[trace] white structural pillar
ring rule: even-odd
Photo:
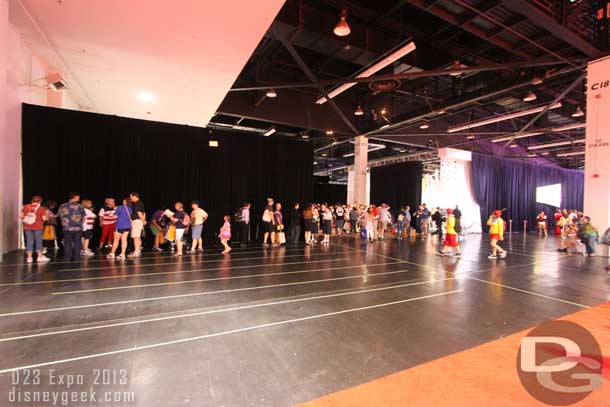
[[[589,63],[587,78],[587,118],[585,160],[584,213],[591,217],[593,223],[603,232],[610,224],[610,93],[610,56]]]
[[[363,136],[357,136],[354,140],[354,165],[349,169],[348,176],[348,184],[347,203],[351,204],[354,203],[369,204],[370,197],[369,190],[370,177],[368,171],[368,139]]]
[[[8,53],[8,2],[5,0],[0,0],[0,141],[4,142],[5,135],[7,131],[7,123],[6,119],[8,114],[7,99],[7,75]],[[11,174],[6,173],[3,163],[0,162],[0,257],[0,261],[2,258],[2,254],[6,250],[5,245],[5,233],[4,235],[5,225],[4,213],[5,209],[4,206],[7,200],[5,188],[5,181]],[[4,153],[0,151],[0,157],[4,162]],[[3,151],[5,147],[0,147]]]

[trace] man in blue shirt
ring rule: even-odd
[[[80,254],[82,246],[81,237],[86,216],[84,208],[79,204],[80,196],[78,193],[70,193],[68,196],[68,201],[60,206],[58,211],[58,215],[61,221],[63,233],[64,258],[70,261],[75,261],[80,258]]]

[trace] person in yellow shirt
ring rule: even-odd
[[[456,219],[451,208],[447,209],[446,228],[445,240],[444,240],[442,249],[437,253],[441,256],[450,255],[453,247],[456,250],[455,257],[461,257],[461,251],[458,240],[458,235],[455,229]]]
[[[503,211],[497,210],[490,215],[487,224],[489,227],[490,240],[490,244],[492,249],[492,254],[487,257],[491,259],[504,258],[507,256],[507,252],[502,248],[498,245],[498,241],[504,240],[503,236],[505,228],[505,223],[501,216]]]

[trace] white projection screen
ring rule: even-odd
[[[536,188],[536,202],[539,203],[549,205],[557,208],[561,207],[561,202],[562,198],[561,191],[561,184],[551,184],[553,185],[540,186]]]

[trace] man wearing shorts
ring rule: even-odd
[[[192,246],[188,253],[194,253],[197,251],[203,251],[203,242],[202,235],[203,223],[207,220],[208,214],[200,206],[198,201],[192,201],[191,204],[192,211],[191,214],[191,221],[192,225],[191,228]]]
[[[447,209],[446,227],[446,231],[442,249],[437,253],[441,256],[451,254],[452,249],[456,250],[455,257],[461,257],[461,251],[458,239],[458,235],[455,229],[456,219],[451,208]]]
[[[492,254],[487,257],[491,259],[504,258],[507,256],[507,252],[496,243],[503,240],[504,229],[504,221],[501,216],[503,211],[497,210],[490,215],[487,224],[490,228],[489,232],[490,236],[490,243],[492,250]]]
[[[146,217],[144,205],[140,199],[140,195],[136,192],[132,192],[129,197],[132,204],[132,213],[131,217],[132,221],[131,236],[133,240],[134,250],[128,257],[132,258],[141,257],[142,239],[142,234],[144,226],[146,223]]]

